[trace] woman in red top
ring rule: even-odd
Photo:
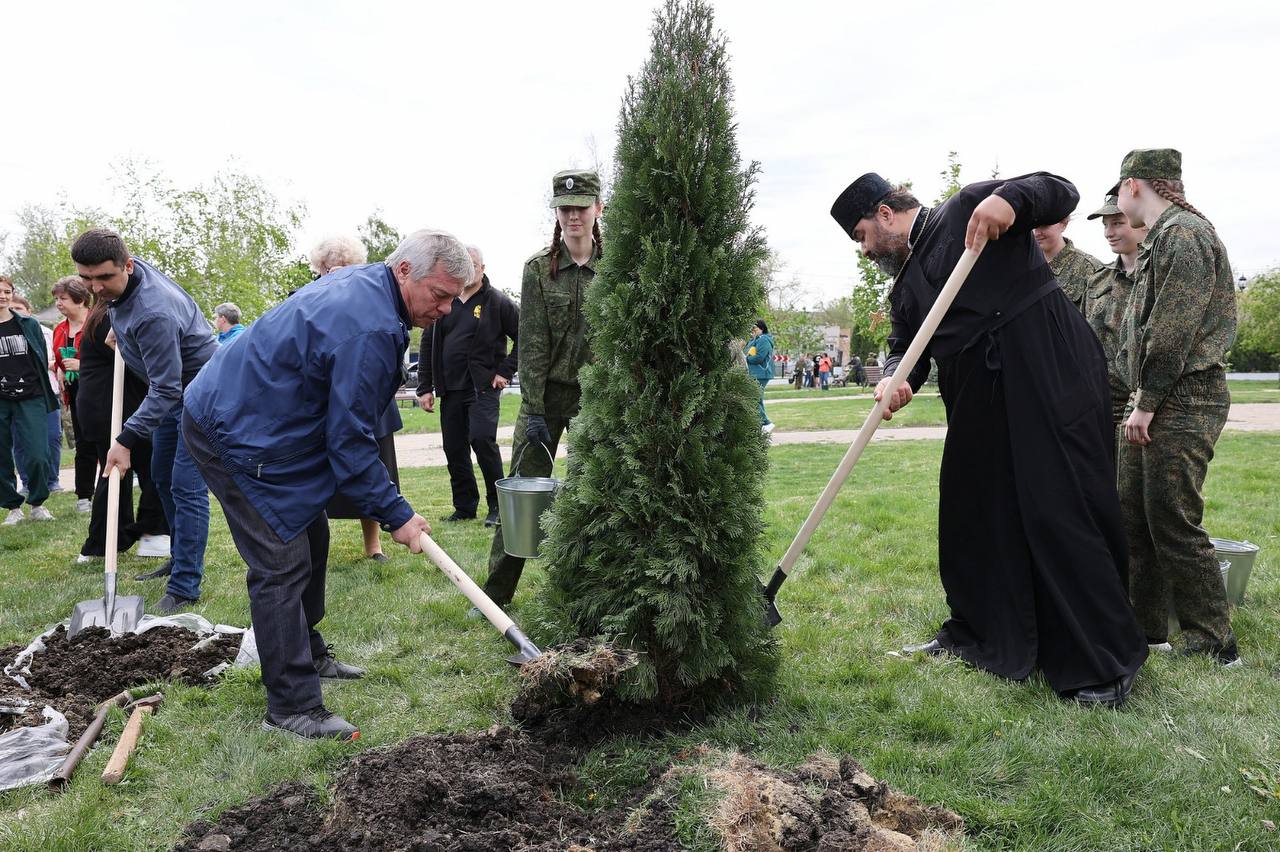
[[[66,318],[53,329],[54,364],[57,376],[61,383],[64,410],[70,413],[75,449],[75,488],[78,512],[90,513],[97,479],[97,454],[81,428],[76,411],[76,397],[79,385],[78,379],[80,338],[89,309],[89,292],[80,276],[66,276],[58,281],[52,288],[56,308]]]

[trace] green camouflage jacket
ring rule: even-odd
[[[1235,338],[1237,318],[1234,285],[1226,250],[1212,226],[1201,217],[1172,204],[1155,222],[1139,248],[1131,308],[1126,312],[1122,357],[1128,364],[1129,385],[1137,390],[1136,408],[1155,413],[1182,376],[1225,365],[1225,355]]]
[[[1124,321],[1135,283],[1134,278],[1124,271],[1122,259],[1118,257],[1112,265],[1101,267],[1089,283],[1084,304],[1084,315],[1101,342],[1107,362],[1109,378],[1113,394],[1127,396],[1132,390],[1129,381],[1128,365],[1120,358]]]
[[[580,390],[577,373],[590,359],[583,306],[586,290],[594,276],[599,257],[599,251],[583,266],[576,265],[566,246],[562,246],[559,254],[557,278],[553,280],[550,275],[550,246],[530,257],[524,266],[520,309],[518,370],[523,409],[530,414],[571,416],[577,413]]]
[[[1092,278],[1104,265],[1091,255],[1076,248],[1070,240],[1064,238],[1065,246],[1049,263],[1051,270],[1069,299],[1075,306],[1083,312],[1087,289]]]

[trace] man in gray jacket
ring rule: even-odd
[[[130,468],[132,447],[150,438],[152,446],[152,475],[171,530],[171,571],[166,592],[151,610],[166,615],[193,604],[199,598],[208,533],[209,505],[205,481],[185,447],[179,426],[183,409],[183,391],[217,349],[210,327],[194,301],[180,286],[145,262],[132,257],[120,235],[107,229],[93,229],[80,234],[70,249],[80,275],[97,297],[111,300],[109,308],[115,340],[128,368],[149,383],[144,400],[114,440],[106,458],[105,471],[117,465],[122,473]]]

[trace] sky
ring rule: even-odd
[[[549,177],[560,169],[602,163],[609,178],[621,96],[648,53],[653,0],[589,3],[471,2],[467,3],[313,2],[75,2],[0,4],[0,32],[5,33],[0,98],[8,118],[0,147],[0,230],[14,246],[17,210],[26,203],[112,207],[113,170],[126,159],[149,162],[180,186],[199,184],[229,165],[259,176],[283,199],[305,202],[307,215],[297,243],[303,252],[326,234],[351,233],[375,210],[403,232],[439,226],[482,248],[492,282],[518,292],[522,262],[550,240]],[[926,204],[938,196],[949,151],[957,152],[964,182],[1048,169],[1075,182],[1083,199],[1066,236],[1101,259],[1111,260],[1099,223],[1084,220],[1116,178],[1124,153],[1139,146],[1182,150],[1187,197],[1215,223],[1238,274],[1252,275],[1280,264],[1273,210],[1280,186],[1279,4],[1244,2],[868,2],[718,0],[716,22],[729,38],[740,152],[761,165],[754,217],[811,305],[847,294],[856,273],[854,247],[829,216],[830,203],[849,182],[866,170],[912,184]]]

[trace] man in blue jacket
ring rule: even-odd
[[[193,604],[199,598],[208,533],[209,507],[207,488],[180,435],[183,392],[217,349],[210,327],[193,299],[177,284],[145,261],[132,257],[120,235],[108,229],[92,229],[81,234],[72,244],[71,253],[79,274],[99,298],[107,298],[114,337],[128,369],[148,382],[147,395],[113,442],[105,460],[105,471],[118,466],[123,474],[131,467],[133,447],[150,439],[152,456],[151,473],[171,531],[171,570],[166,591],[151,611],[166,615]]]
[[[431,529],[394,487],[380,458],[374,429],[402,382],[401,365],[411,326],[426,328],[445,315],[474,268],[465,248],[447,232],[423,230],[406,237],[384,263],[342,267],[303,288],[248,327],[233,346],[223,348],[186,392],[183,430],[192,454],[221,504],[239,552],[246,563],[251,612],[268,705],[264,727],[308,738],[355,739],[359,730],[324,707],[320,679],[360,677],[364,670],[335,661],[316,626],[323,616],[329,534],[325,506],[338,491],[416,554],[421,534]]]

